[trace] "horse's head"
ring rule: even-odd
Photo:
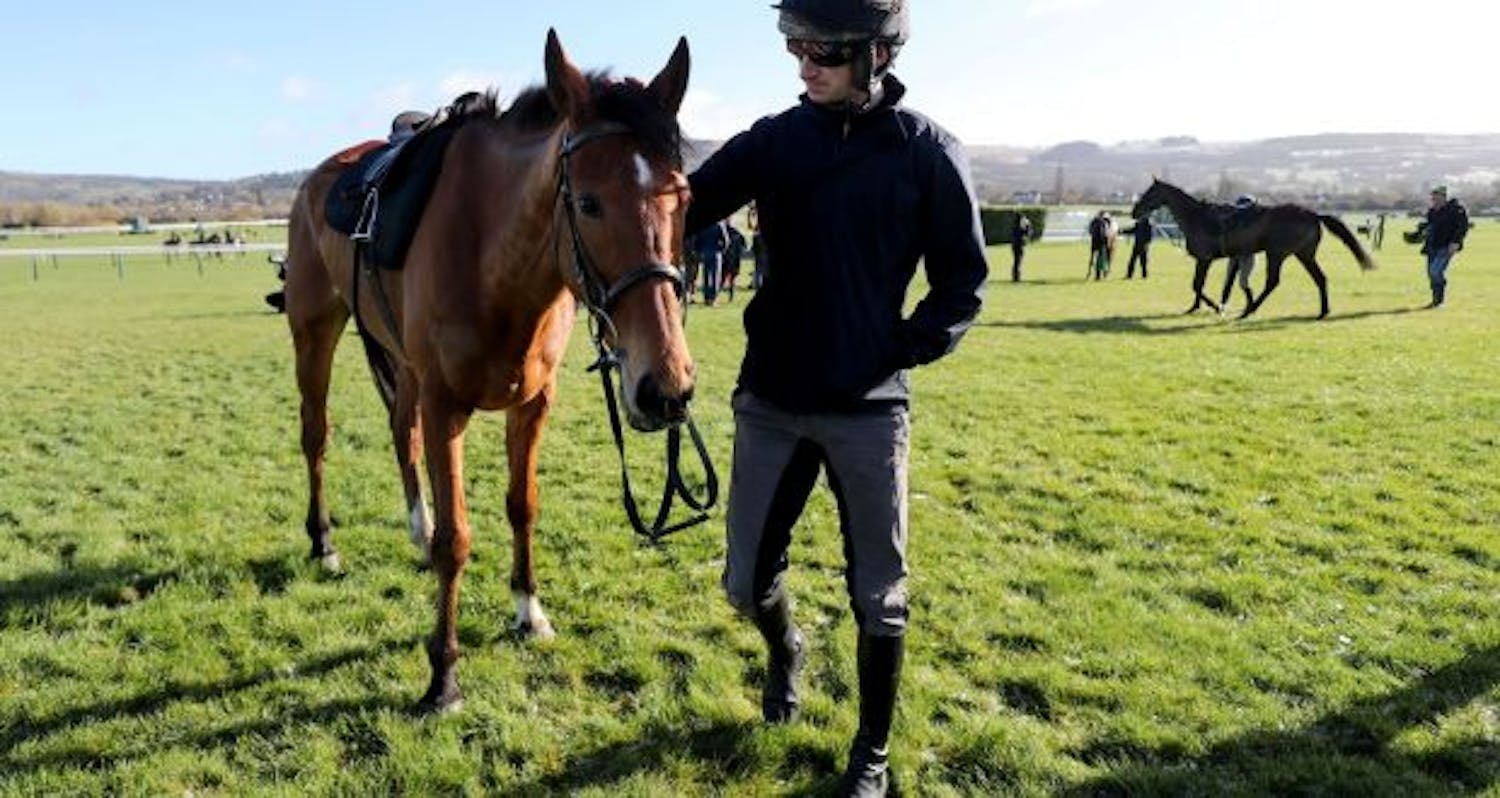
[[[1154,177],[1150,187],[1141,195],[1133,206],[1131,212],[1131,217],[1138,220],[1143,218],[1166,203],[1165,183]]]
[[[560,152],[563,205],[560,211],[563,238],[578,255],[561,263],[567,282],[576,294],[603,314],[601,335],[621,361],[622,389],[630,425],[641,430],[654,430],[684,419],[694,386],[694,366],[684,336],[679,295],[684,285],[678,268],[689,188],[683,173],[681,132],[676,119],[688,82],[689,56],[686,40],[681,38],[667,65],[648,85],[632,79],[616,81],[597,75],[584,76],[565,54],[554,31],[549,33],[546,54],[547,93],[556,112],[565,120]]]

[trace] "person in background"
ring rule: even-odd
[[[909,31],[908,4],[900,0],[782,0],[777,24],[805,89],[800,104],[733,137],[693,174],[686,229],[702,228],[754,200],[767,253],[764,281],[744,312],[746,347],[733,397],[735,432],[727,516],[724,586],[731,605],[754,622],[768,646],[767,676],[761,695],[763,716],[771,724],[792,721],[800,704],[796,684],[806,657],[806,641],[794,622],[785,576],[792,530],[821,471],[834,493],[846,555],[845,580],[856,623],[859,721],[838,793],[848,796],[883,796],[890,786],[889,739],[903,662],[908,621],[907,570],[910,369],[950,353],[978,315],[987,274],[984,241],[964,147],[930,119],[902,105],[907,90],[890,69]],[[909,316],[903,317],[904,299],[920,262],[928,291]]]
[[[697,255],[701,279],[703,303],[707,306],[713,306],[716,301],[721,281],[724,254],[730,242],[726,223],[722,219],[711,222],[691,236],[692,246]]]
[[[743,234],[731,223],[726,223],[726,229],[728,236],[728,243],[723,258],[721,289],[726,295],[726,301],[733,301],[736,283],[738,279],[741,263],[747,247],[747,243]]]
[[[1469,227],[1469,219],[1466,209],[1458,200],[1449,198],[1447,187],[1440,185],[1433,188],[1430,194],[1430,207],[1426,216],[1425,237],[1421,252],[1426,256],[1431,298],[1428,308],[1439,308],[1445,303],[1447,282],[1446,273],[1457,253],[1462,249]]]
[[[1026,214],[1018,210],[1012,227],[1010,244],[1013,257],[1012,273],[1012,282],[1019,282],[1021,278],[1021,271],[1026,247],[1030,242],[1033,231],[1032,223]]]
[[[1127,265],[1127,274],[1125,280],[1133,279],[1137,262],[1140,262],[1141,279],[1146,280],[1148,276],[1149,248],[1154,236],[1154,229],[1149,217],[1137,220],[1132,227],[1122,230],[1122,234],[1133,236],[1132,250]]]

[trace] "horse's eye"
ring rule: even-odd
[[[598,198],[591,194],[581,195],[578,201],[578,208],[581,213],[592,218],[601,218],[603,211],[602,206]]]

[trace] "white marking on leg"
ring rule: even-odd
[[[320,565],[326,573],[336,575],[342,573],[341,559],[338,553],[334,552],[325,555],[320,558]]]
[[[431,563],[431,544],[434,526],[430,513],[424,499],[419,494],[416,501],[412,505],[410,509],[409,528],[410,540],[422,555],[424,563]]]
[[[513,598],[516,608],[516,619],[515,628],[524,633],[529,633],[531,637],[540,640],[549,640],[555,637],[555,631],[543,612],[538,596],[521,592],[513,592]]]
[[[654,184],[654,174],[648,161],[640,154],[634,155],[634,161],[636,169],[636,175],[639,186],[644,190],[648,190],[652,188]]]

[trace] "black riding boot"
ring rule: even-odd
[[[860,726],[852,744],[849,762],[838,795],[861,798],[885,796],[890,786],[888,763],[888,744],[904,652],[904,637],[883,637],[860,633],[857,652],[860,695]]]
[[[761,609],[752,619],[768,645],[768,661],[766,679],[762,695],[763,718],[768,723],[785,723],[794,720],[798,712],[799,701],[795,682],[805,663],[805,640],[792,620],[789,599],[784,593],[770,605]]]

